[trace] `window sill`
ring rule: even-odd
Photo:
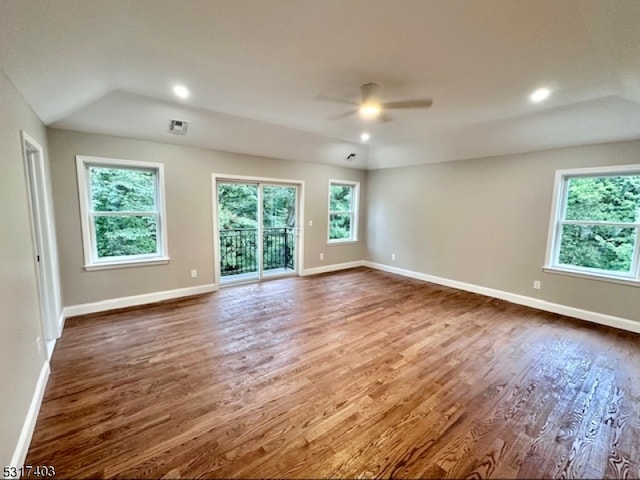
[[[123,268],[147,266],[166,264],[170,261],[170,257],[155,257],[147,259],[141,259],[118,261],[101,263],[89,264],[84,266],[85,271],[93,271],[109,269]]]
[[[574,277],[592,280],[618,284],[637,287],[640,287],[640,281],[632,278],[613,277],[602,274],[593,273],[589,273],[581,271],[565,269],[557,267],[546,266],[542,268],[544,272],[549,273]]]
[[[351,244],[355,244],[359,243],[359,240],[333,240],[331,241],[327,241],[327,245],[329,246],[342,245]]]

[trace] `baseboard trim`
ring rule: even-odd
[[[213,292],[217,290],[216,284],[207,284],[198,286],[178,289],[151,293],[105,300],[97,302],[68,306],[64,308],[64,314],[65,318],[82,315],[147,304],[189,296]]]
[[[306,276],[319,274],[359,267],[364,266],[366,262],[362,261],[354,261],[345,263],[326,265],[326,266],[304,269],[301,274],[302,276]]]
[[[437,284],[508,301],[513,303],[596,323],[640,334],[640,322],[628,319],[568,306],[526,296],[440,277],[373,262],[365,261],[362,265],[375,269]]]
[[[28,409],[26,417],[23,424],[17,444],[10,462],[10,466],[18,468],[24,465],[35,427],[37,419],[43,399],[47,382],[50,374],[50,365],[48,361],[45,361],[41,369],[34,393]]]

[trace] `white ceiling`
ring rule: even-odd
[[[379,168],[512,153],[567,146],[640,138],[640,0],[621,0],[283,0],[52,0],[46,1],[0,0],[0,65],[46,125],[297,160],[340,164],[361,168]],[[359,101],[359,86],[367,81],[382,84],[384,101],[432,97],[435,105],[427,110],[393,111],[394,122],[370,124],[354,116],[332,120],[350,106],[321,99],[327,96]],[[166,133],[170,117],[190,121],[188,136],[178,137]],[[540,104],[529,103],[528,95],[540,85],[552,88],[552,97]],[[170,92],[174,83],[187,84],[193,95],[183,102]],[[367,146],[358,139],[364,129],[373,135]],[[343,160],[351,152],[359,153],[355,161]]]

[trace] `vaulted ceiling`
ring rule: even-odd
[[[640,138],[640,1],[634,0],[279,0],[61,0],[40,1],[0,0],[0,66],[46,125],[297,160],[339,164],[359,168],[380,168]],[[385,101],[433,97],[431,109],[392,112],[393,122],[366,122],[357,115],[336,118],[351,107],[327,98],[359,102],[359,85],[369,82],[380,83]],[[189,121],[187,136],[176,136],[166,132],[170,118]],[[534,105],[528,95],[539,86],[551,89],[551,97]],[[171,86],[184,83],[192,93],[187,100],[176,99]],[[359,139],[363,130],[372,134],[368,143]],[[355,160],[344,160],[350,152],[358,153]]]

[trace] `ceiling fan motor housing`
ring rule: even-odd
[[[361,86],[361,93],[362,103],[379,103],[379,97],[380,88],[378,84],[374,83],[368,83]]]

